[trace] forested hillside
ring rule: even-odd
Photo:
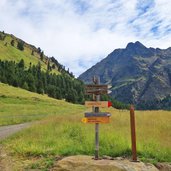
[[[19,63],[15,63],[14,61],[1,61],[0,59],[0,81],[16,87],[20,87],[27,90],[41,94],[47,94],[51,97],[53,97],[59,99],[65,99],[69,102],[78,103],[83,103],[84,99],[84,87],[82,82],[69,76],[68,74],[59,74],[61,75],[52,74],[47,70],[46,72],[41,70],[41,64],[39,63],[36,65],[30,65],[29,68],[26,68],[25,65],[23,58]]]
[[[36,47],[27,43],[20,39],[19,39],[12,35],[4,33],[5,32],[0,32],[0,82],[2,82],[13,86],[18,87],[34,92],[41,94],[46,94],[51,97],[58,99],[64,99],[69,102],[83,104],[85,100],[91,100],[91,97],[84,95],[84,86],[83,82],[75,78],[72,72],[70,72],[68,68],[67,71],[64,66],[57,61],[54,57],[47,57],[41,49],[40,47],[36,48]],[[122,108],[127,108],[128,106],[122,103],[115,100],[108,96],[102,96],[102,100],[109,100],[113,102],[113,106],[118,109]]]
[[[35,92],[42,94],[47,94],[52,97],[59,99],[65,99],[70,102],[77,103],[83,103],[84,99],[84,87],[82,82],[74,78],[73,74],[66,70],[64,66],[59,63],[54,57],[47,57],[41,49],[40,47],[36,48],[36,47],[27,43],[20,39],[19,39],[12,35],[4,33],[5,32],[0,32],[0,81],[16,87],[20,87],[30,91]]]

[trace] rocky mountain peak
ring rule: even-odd
[[[139,55],[143,57],[147,57],[152,56],[154,52],[149,48],[148,48],[141,43],[142,42],[136,41],[135,43],[131,42],[127,44],[125,51],[130,54],[134,56],[134,55],[138,55],[139,57]]]
[[[145,49],[143,48],[147,49],[141,42],[137,41],[135,43],[131,42],[127,44],[126,49],[133,49],[138,48],[142,48]]]
[[[131,42],[127,44],[126,49],[129,50],[147,50],[148,48],[144,46],[141,42],[137,41],[135,43]]]
[[[110,83],[112,86],[112,91],[111,96],[119,101],[126,103],[133,103],[139,105],[140,108],[147,108],[147,104],[153,104],[152,102],[161,100],[171,95],[171,52],[170,48],[166,49],[152,48],[148,48],[138,41],[134,43],[133,42],[129,42],[125,49],[115,50],[110,54],[103,60],[79,76],[79,80],[80,79],[86,82],[90,82],[92,75],[98,75],[102,83],[106,84]]]

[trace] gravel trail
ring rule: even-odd
[[[23,129],[28,127],[30,124],[31,123],[24,123],[20,124],[6,126],[0,126],[0,141],[17,132]]]

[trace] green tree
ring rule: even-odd
[[[44,52],[42,51],[40,55],[41,60],[43,61],[44,57]]]
[[[23,89],[29,90],[29,87],[27,83],[28,82],[24,82],[24,84],[22,86]]]
[[[38,47],[37,51],[40,55],[41,51],[41,49],[42,48]]]
[[[34,55],[34,50],[32,50],[31,55],[35,56]]]
[[[24,65],[24,60],[22,58],[18,64],[18,67],[24,69],[25,63]]]
[[[5,33],[1,32],[3,33],[0,32],[0,40],[4,41],[6,36]]]
[[[15,42],[12,38],[11,42],[11,46],[14,46]]]
[[[43,87],[43,83],[42,80],[38,80],[37,91],[37,93],[42,94],[44,93]]]
[[[55,99],[56,95],[56,87],[53,85],[48,85],[47,88],[47,92],[50,97],[54,97]]]
[[[17,48],[22,51],[24,50],[24,42],[23,41],[19,41],[17,45]]]

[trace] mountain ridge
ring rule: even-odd
[[[53,57],[48,57],[48,56],[44,54],[44,52],[40,47],[36,47],[33,45],[24,41],[21,39],[17,37],[12,34],[5,33],[4,30],[2,33],[0,30],[0,60],[5,60],[18,62],[22,59],[24,60],[27,67],[31,66],[30,65],[30,63],[36,66],[39,61],[41,65],[43,70],[46,71],[49,66],[49,68],[51,73],[60,74],[61,74],[61,72],[69,74],[72,78],[73,77],[73,73],[68,70],[65,69],[65,66],[64,66],[57,61],[58,60]],[[23,45],[23,50],[20,50],[18,47],[18,43],[22,43]],[[12,42],[13,40],[13,44]]]
[[[153,47],[148,48],[138,41],[134,43],[130,42],[125,48],[120,49],[116,49],[112,52],[105,58],[89,69],[79,76],[78,78],[85,82],[91,82],[91,78],[94,74],[100,77],[101,83],[106,84],[112,84],[112,91],[111,96],[120,101],[126,103],[132,103],[138,106],[142,103],[151,103],[157,100],[159,101],[171,95],[171,49],[170,47],[166,49],[152,48]]]

